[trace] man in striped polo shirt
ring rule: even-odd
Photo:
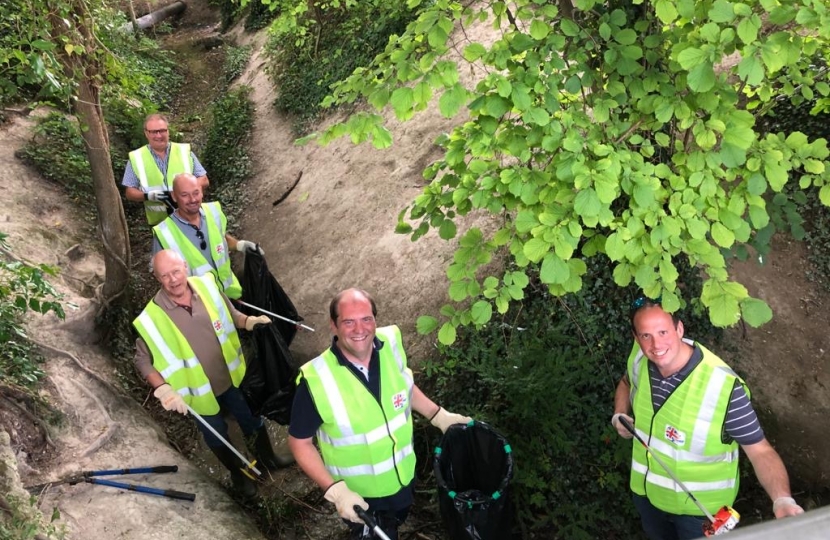
[[[773,511],[777,519],[804,512],[792,498],[786,469],[778,454],[766,439],[751,403],[749,391],[743,380],[719,358],[699,343],[684,338],[684,325],[679,319],[663,310],[659,302],[641,296],[632,305],[630,320],[635,342],[629,358],[627,372],[618,384],[612,423],[622,437],[629,439],[634,436],[619,422],[621,417],[626,419],[649,445],[651,453],[658,456],[686,486],[713,516],[723,506],[732,506],[737,495],[739,482],[738,445],[742,448],[752,463],[759,481],[773,502]],[[646,535],[653,540],[685,540],[703,536],[702,527],[708,520],[694,503],[640,444],[635,442],[633,447],[631,481],[634,503],[641,517]]]

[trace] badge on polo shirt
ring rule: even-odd
[[[392,397],[392,402],[394,410],[398,410],[402,409],[406,406],[407,400],[407,392],[403,391],[396,394]]]
[[[672,426],[667,424],[665,430],[665,438],[669,441],[679,446],[683,446],[685,443],[685,433],[676,429],[676,428]]]

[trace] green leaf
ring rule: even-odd
[[[636,42],[637,34],[634,29],[630,28],[626,28],[614,34],[614,39],[619,43],[623,45],[630,45]]]
[[[719,246],[726,248],[731,247],[735,240],[734,233],[726,227],[721,222],[716,222],[712,224],[711,233],[712,237]]]
[[[756,85],[760,84],[764,76],[764,68],[762,62],[754,55],[750,55],[744,57],[738,65],[738,75],[750,85]]]
[[[483,56],[486,52],[486,48],[482,44],[478,43],[472,43],[465,47],[462,54],[463,54],[464,59],[470,62],[474,62]]]
[[[477,325],[482,325],[488,323],[492,316],[492,306],[489,301],[479,300],[472,305],[471,310],[472,321]]]
[[[441,224],[439,230],[439,237],[445,240],[450,240],[456,236],[457,230],[455,223],[449,219],[445,219]]]
[[[530,34],[534,39],[542,41],[549,33],[551,28],[548,24],[543,21],[539,19],[535,19],[531,22],[530,29]]]
[[[819,193],[819,197],[822,203],[826,206],[830,206],[830,184],[825,184],[821,189]]]
[[[554,253],[549,253],[545,257],[542,263],[539,276],[542,283],[549,284],[563,284],[570,278],[570,270],[568,264]]]
[[[550,250],[550,244],[539,238],[533,238],[524,244],[523,249],[524,255],[532,262],[539,262]]]
[[[738,322],[740,315],[740,310],[738,302],[735,297],[728,295],[720,295],[710,300],[708,307],[709,307],[710,319],[713,324],[718,327],[726,327],[731,326]]]
[[[746,323],[755,328],[759,327],[768,322],[772,319],[773,314],[771,309],[767,303],[758,299],[747,297],[740,302],[741,313]]]
[[[735,19],[735,15],[732,3],[725,0],[716,0],[712,6],[708,14],[711,21],[718,23],[727,23],[731,22]]]
[[[606,238],[605,247],[605,252],[611,261],[620,261],[624,258],[625,252],[625,243],[618,232],[614,232]]]
[[[594,190],[589,188],[582,190],[578,193],[574,202],[574,209],[581,217],[596,217],[599,213],[602,207],[602,205],[597,194]]]
[[[658,0],[655,4],[655,11],[657,16],[661,22],[667,25],[675,21],[678,17],[678,13],[675,7],[673,0]]]
[[[400,120],[404,120],[411,111],[414,101],[413,89],[406,87],[399,87],[391,95],[390,101],[396,116]]]
[[[535,213],[528,210],[522,210],[517,214],[515,221],[515,227],[517,232],[521,233],[525,233],[540,224]]]
[[[450,322],[445,322],[442,326],[438,334],[439,342],[445,345],[452,345],[455,341],[457,336],[456,329]]]
[[[580,31],[579,26],[573,21],[570,19],[564,18],[560,20],[560,29],[564,35],[570,37],[574,37],[578,35]]]
[[[690,89],[695,92],[702,93],[707,92],[713,88],[716,80],[716,77],[712,65],[707,63],[703,63],[696,66],[689,71],[687,78],[687,82]]]
[[[434,331],[438,328],[438,321],[435,317],[429,316],[420,316],[416,321],[416,330],[419,334],[423,335],[428,334]]]
[[[708,54],[700,49],[693,47],[688,47],[679,54],[677,59],[681,66],[685,70],[690,70],[696,66],[700,65],[708,60]]]
[[[450,118],[456,115],[467,99],[467,91],[460,83],[456,83],[444,92],[439,99],[439,110],[444,118]]]
[[[756,15],[744,19],[738,24],[737,31],[738,36],[743,43],[748,45],[754,42],[757,38],[758,32],[761,26],[760,18]]]

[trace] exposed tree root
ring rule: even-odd
[[[116,395],[122,395],[123,393],[115,386],[85,365],[77,356],[67,351],[40,342],[29,337],[29,341],[35,345],[47,351],[64,356],[70,359],[83,371],[109,389]]]
[[[100,448],[114,436],[118,428],[118,423],[114,422],[99,398],[93,394],[90,390],[80,383],[73,379],[69,379],[72,383],[86,395],[95,402],[106,422],[106,428],[80,455],[80,457],[87,457],[92,454]]]

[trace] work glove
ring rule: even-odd
[[[777,518],[781,518],[793,516],[804,513],[803,508],[798,505],[792,497],[778,497],[773,504],[773,511],[776,517]]]
[[[472,418],[458,414],[449,412],[441,407],[435,415],[430,419],[430,423],[434,426],[438,428],[444,433],[451,425],[458,424],[466,424],[472,421]]]
[[[634,420],[629,416],[623,413],[617,413],[612,416],[611,423],[621,437],[625,439],[631,439],[633,435],[622,423],[619,418],[622,417],[632,426],[634,425]]]
[[[357,515],[354,509],[355,504],[361,507],[365,510],[368,510],[369,506],[363,498],[358,494],[349,489],[344,481],[340,480],[331,485],[325,492],[324,497],[327,501],[332,502],[335,506],[340,517],[348,521],[356,523],[364,523]]]
[[[236,250],[243,253],[247,251],[256,252],[260,254],[258,255],[264,256],[264,252],[259,245],[247,240],[239,240],[236,246]]]
[[[171,199],[170,192],[162,190],[152,190],[145,193],[145,199],[147,200],[161,202],[170,201]]]
[[[154,396],[158,399],[165,410],[170,411],[172,410],[181,414],[186,415],[188,411],[185,403],[181,395],[172,388],[170,384],[164,383],[155,389]]]
[[[270,324],[271,322],[270,318],[264,314],[260,316],[248,316],[245,322],[245,329],[249,331],[253,330],[256,326],[261,325]]]

